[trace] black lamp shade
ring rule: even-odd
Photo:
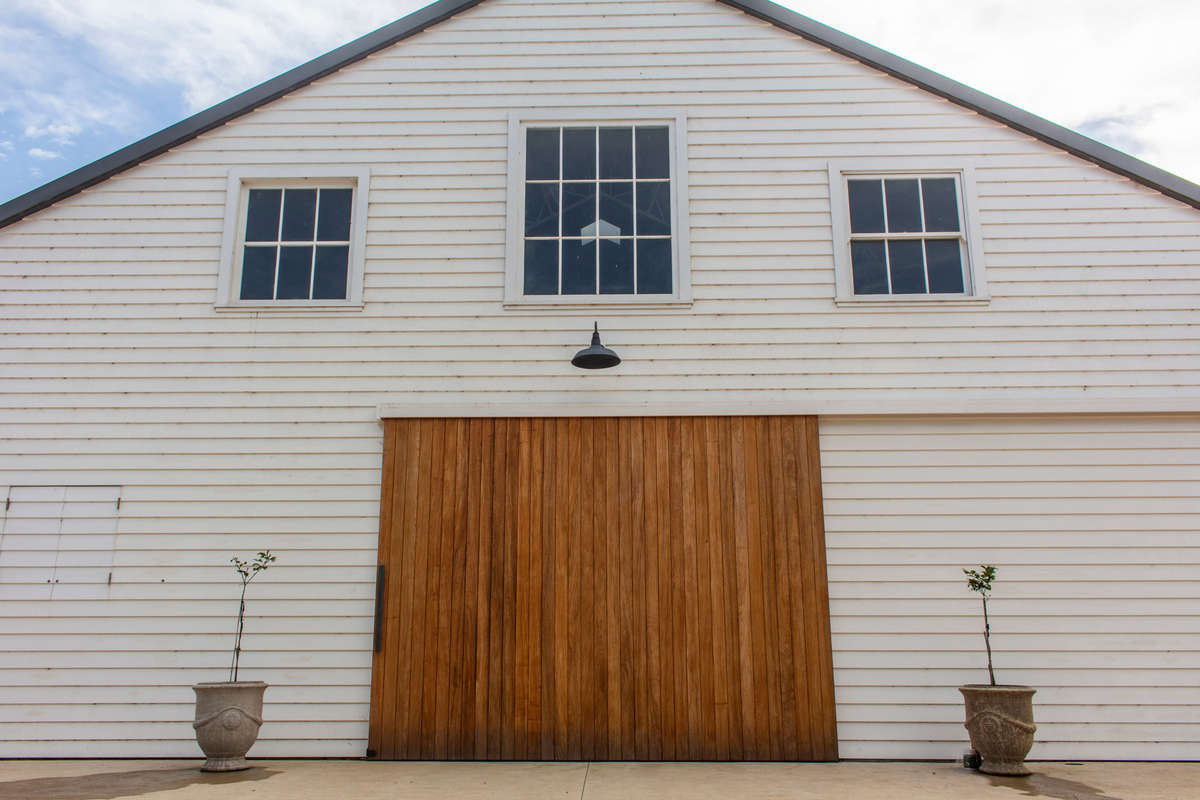
[[[584,369],[603,369],[613,367],[621,363],[620,357],[613,351],[602,345],[598,331],[598,324],[594,323],[594,330],[590,346],[577,352],[571,362],[573,366]]]

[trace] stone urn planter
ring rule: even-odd
[[[967,764],[986,774],[1012,776],[1027,776],[1032,774],[1023,762],[1033,746],[1035,729],[1032,698],[1036,690],[1028,686],[996,684],[992,658],[988,601],[998,572],[995,565],[981,564],[978,569],[964,569],[969,590],[981,595],[989,684],[970,684],[958,687],[965,704],[965,723],[972,747],[979,757],[976,762]]]
[[[225,772],[249,769],[245,756],[256,740],[263,721],[263,699],[267,684],[261,681],[238,681],[238,672],[245,621],[245,598],[248,585],[259,574],[267,570],[276,557],[267,550],[258,552],[252,560],[246,562],[234,555],[231,561],[241,582],[241,592],[232,660],[227,681],[197,683],[193,687],[196,697],[194,727],[197,742],[207,759],[200,770],[210,772]]]
[[[1034,723],[1032,698],[1036,690],[1026,686],[974,684],[958,687],[964,698],[965,710],[965,726],[968,731],[972,748],[981,756],[980,771],[987,774],[1010,776],[1026,776],[1032,774],[1023,762],[1033,745],[1036,727]]]
[[[267,684],[260,681],[224,681],[199,683],[193,686],[196,696],[194,729],[197,741],[207,759],[201,770],[209,772],[222,772],[242,770],[250,768],[244,757],[256,740],[262,721],[263,699]]]

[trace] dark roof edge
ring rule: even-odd
[[[0,228],[7,225],[100,182],[115,174],[149,159],[312,82],[474,6],[484,0],[439,0],[434,3],[185,119],[16,198],[0,205]]]
[[[1200,186],[1176,175],[1033,114],[867,43],[768,0],[718,0],[724,3],[896,77],[1004,124],[1138,182],[1200,209]]]
[[[6,226],[265,104],[476,5],[484,0],[440,0],[381,28],[14,199],[0,205],[0,227]],[[1199,185],[906,60],[767,0],[718,0],[723,3],[859,61],[1152,188],[1200,209]]]

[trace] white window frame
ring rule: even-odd
[[[989,303],[974,168],[961,160],[943,159],[912,161],[905,159],[886,159],[874,158],[831,161],[827,163],[833,234],[833,250],[836,286],[835,303],[840,306],[983,305]],[[908,294],[858,295],[854,293],[850,245],[851,241],[847,184],[850,179],[891,178],[942,178],[955,177],[958,192],[960,223],[960,240],[963,244],[964,292],[949,294]],[[906,235],[910,238],[939,238],[936,234]],[[888,234],[882,233],[872,238],[889,238]]]
[[[365,238],[370,172],[368,168],[329,166],[266,166],[233,168],[228,173],[216,303],[217,311],[350,311],[362,308],[362,296],[365,253]],[[352,188],[351,225],[347,271],[347,297],[343,299],[324,299],[244,300],[240,298],[242,248],[244,241],[249,189],[257,188]]]
[[[509,112],[508,124],[507,208],[504,307],[521,309],[606,308],[653,308],[686,307],[692,303],[687,174],[686,113],[676,109],[638,109],[625,112],[570,109],[526,109]],[[672,294],[524,295],[524,263],[526,132],[529,127],[602,126],[617,125],[665,125],[669,128],[672,217]]]

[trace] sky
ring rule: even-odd
[[[6,12],[0,19],[0,202],[11,199],[423,6],[422,0],[360,0],[332,3],[327,0],[3,0]],[[784,5],[868,42],[1196,182],[1200,180],[1200,48],[1195,46],[1195,31],[1200,30],[1200,3],[1195,0],[954,0],[785,0]]]

